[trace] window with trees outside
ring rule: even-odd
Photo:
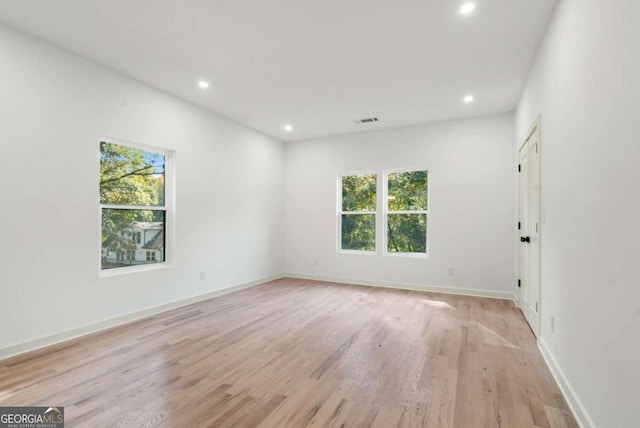
[[[100,187],[101,231],[101,270],[160,263],[166,261],[166,229],[168,210],[170,205],[167,176],[170,157],[169,152],[141,146],[102,141],[100,145]]]
[[[408,171],[388,172],[385,177],[386,197],[385,211],[386,227],[386,252],[400,254],[404,253],[427,254],[427,227],[428,205],[428,172],[424,170],[412,170]]]
[[[340,214],[340,250],[374,252],[376,248],[376,221],[377,199],[377,174],[364,174],[360,175],[345,175],[340,177],[340,202],[341,207]]]

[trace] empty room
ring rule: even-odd
[[[640,2],[633,0],[272,0],[0,0],[0,428],[123,427],[378,427],[634,428],[640,426],[640,285],[637,265],[640,253],[640,155]]]

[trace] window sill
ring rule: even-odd
[[[150,271],[171,268],[172,264],[165,262],[150,264],[135,266],[129,266],[109,269],[107,270],[100,270],[98,276],[100,278],[104,278],[117,276]]]
[[[387,252],[384,254],[385,256],[396,257],[416,258],[419,259],[428,259],[430,254],[426,253],[399,253]]]
[[[377,251],[368,251],[348,250],[337,250],[338,254],[354,255],[373,256],[378,255]]]

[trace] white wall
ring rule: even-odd
[[[285,271],[293,274],[330,278],[440,286],[512,293],[515,279],[514,242],[516,238],[515,192],[514,182],[516,174],[513,152],[513,114],[506,114],[476,119],[402,128],[296,143],[286,144],[285,225]],[[423,166],[429,168],[430,214],[428,221],[428,234],[430,257],[426,259],[380,255],[370,256],[336,253],[337,178],[339,173],[358,171]],[[454,267],[454,276],[448,276],[448,267]]]
[[[5,347],[159,305],[277,274],[282,271],[283,144],[90,62],[1,26],[0,31],[0,350]],[[99,279],[98,143],[101,133],[176,151],[177,215],[174,264],[172,268]],[[200,271],[207,271],[206,280],[200,281]],[[201,96],[216,96],[213,90]]]
[[[546,219],[542,231],[542,343],[553,356],[588,416],[583,419],[600,427],[637,427],[640,420],[640,408],[637,403],[640,380],[640,283],[638,265],[640,254],[640,149],[638,125],[640,121],[640,85],[638,81],[640,74],[640,1],[563,0],[559,5],[529,79],[517,111],[516,125],[518,140],[522,140],[537,115],[541,113],[543,204]],[[551,333],[550,318],[556,317],[556,332]]]

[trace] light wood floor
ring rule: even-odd
[[[67,427],[99,427],[114,426],[219,427],[325,427],[578,427],[534,344],[535,340],[519,311],[509,301],[284,279],[186,307],[120,327],[0,362],[0,405],[64,405]]]

